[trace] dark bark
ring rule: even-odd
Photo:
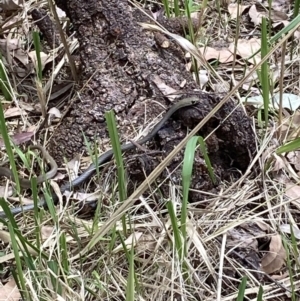
[[[120,137],[135,137],[127,133],[132,133],[133,126],[137,127],[144,124],[144,119],[151,120],[163,111],[161,104],[170,106],[169,102],[162,94],[155,83],[158,78],[164,83],[177,91],[184,96],[192,93],[199,88],[185,67],[184,54],[179,46],[170,41],[170,47],[166,49],[161,47],[157,41],[162,41],[162,37],[142,29],[138,22],[151,22],[140,11],[129,6],[126,0],[101,1],[97,0],[59,0],[55,3],[65,11],[73,24],[80,44],[80,52],[82,67],[81,82],[85,84],[79,95],[71,105],[69,111],[56,130],[49,145],[51,153],[59,162],[63,162],[63,155],[69,159],[84,149],[84,142],[82,132],[91,141],[108,137],[104,120],[104,112],[113,109],[118,117]],[[233,166],[243,170],[248,166],[250,158],[249,153],[253,153],[255,149],[254,136],[249,119],[242,110],[237,110],[231,116],[208,141],[208,148],[216,174],[220,180],[228,179],[233,175],[226,170]],[[202,101],[196,108],[182,109],[181,114],[176,114],[182,123],[191,126],[203,119],[219,100],[214,94],[210,95],[198,92]],[[185,133],[180,124],[171,121],[160,134],[159,148],[167,153],[175,146]],[[149,173],[161,159],[156,157],[150,160],[152,164],[146,164],[142,159],[127,162],[129,172],[135,180],[141,181],[143,177],[142,167]],[[193,184],[195,188],[203,188],[207,190],[213,188],[203,161],[199,159],[195,164],[195,170]],[[228,102],[209,122],[200,133],[204,137],[223,121],[234,106],[234,102]],[[165,20],[161,17],[160,22],[172,32],[181,29],[182,22],[175,20]],[[180,172],[173,177],[176,182],[180,182]]]

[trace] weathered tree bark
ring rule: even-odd
[[[183,57],[176,57],[166,52],[162,53],[163,49],[157,49],[151,33],[142,30],[137,23],[137,10],[134,15],[127,1],[118,0],[110,1],[72,1],[57,1],[57,5],[65,10],[73,23],[78,35],[80,46],[80,53],[83,70],[81,75],[82,83],[86,82],[85,88],[80,92],[80,96],[74,101],[67,116],[56,130],[50,145],[55,156],[59,161],[64,156],[70,158],[77,152],[81,152],[84,146],[82,132],[90,139],[107,137],[106,128],[104,121],[104,113],[109,110],[114,109],[120,121],[126,122],[133,114],[142,119],[141,112],[134,112],[133,106],[150,97],[154,100],[166,104],[161,94],[151,80],[152,76],[156,74],[167,84],[180,91],[180,84],[186,81],[185,89],[191,90],[197,87],[190,73],[186,71],[182,61]],[[126,134],[124,126],[119,129]],[[163,108],[156,107],[155,113]],[[147,109],[154,108],[150,105]]]
[[[131,7],[126,0],[112,0],[108,1],[90,0],[56,0],[56,4],[66,12],[74,26],[79,41],[82,66],[81,82],[85,84],[79,95],[71,105],[69,112],[55,131],[49,145],[50,151],[57,161],[62,162],[64,156],[69,159],[84,149],[83,132],[89,140],[93,141],[97,138],[108,138],[104,118],[104,112],[112,109],[117,113],[121,137],[129,137],[128,133],[132,132],[132,125],[138,126],[143,124],[145,119],[150,120],[163,111],[161,104],[166,106],[170,105],[155,84],[157,78],[183,95],[187,95],[198,88],[191,75],[185,68],[184,55],[180,48],[171,42],[171,47],[164,49],[159,47],[153,33],[143,30],[138,22],[150,20],[138,10]],[[255,149],[254,137],[249,119],[242,110],[237,110],[231,116],[208,141],[208,148],[216,173],[221,179],[230,177],[226,170],[234,160],[234,166],[242,170],[246,168],[250,160],[249,153],[253,153]],[[202,102],[195,108],[182,109],[180,119],[187,125],[192,126],[199,122],[215,105],[220,99],[214,95],[199,93]],[[178,128],[178,124],[170,122],[160,134],[160,148],[168,153],[185,134],[184,130]],[[234,106],[233,102],[226,104],[204,128],[200,134],[204,136],[221,123]],[[208,176],[203,160],[196,160],[195,165],[194,187],[203,189],[203,181],[211,182]],[[172,30],[179,29],[178,22],[165,21],[164,25]],[[136,171],[137,160],[128,167]],[[156,166],[153,162],[149,167],[149,171]],[[180,173],[175,178],[180,181]],[[213,188],[212,183],[205,188]]]

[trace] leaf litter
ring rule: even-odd
[[[278,155],[275,153],[278,143],[297,136],[293,128],[298,127],[299,112],[295,106],[287,106],[285,101],[284,106],[292,112],[281,125],[274,119],[276,130],[272,135],[277,138],[277,142],[271,139],[261,150],[262,156],[258,160],[261,164],[258,175],[254,172],[243,182],[235,183],[241,189],[236,189],[233,184],[225,183],[223,193],[207,196],[211,201],[207,208],[202,208],[202,204],[188,204],[191,216],[188,221],[189,257],[190,263],[198,268],[193,285],[200,288],[202,295],[212,294],[214,284],[210,286],[209,275],[214,279],[219,262],[220,246],[216,239],[222,232],[227,233],[226,250],[233,249],[240,254],[250,253],[258,256],[252,256],[258,271],[262,270],[267,274],[275,277],[286,268],[286,251],[282,243],[282,234],[291,234],[290,227],[293,227],[295,238],[299,240],[299,230],[297,226],[300,206],[299,165],[299,150]],[[216,60],[219,64],[217,71],[221,79],[226,83],[232,76],[235,82],[241,80],[240,74],[249,71],[260,59],[260,53],[248,60],[260,47],[260,38],[255,34],[263,16],[268,18],[271,14],[272,26],[287,26],[289,10],[288,1],[273,1],[270,9],[266,2],[239,6],[239,16],[245,20],[243,31],[235,47],[232,41],[224,41],[219,34],[225,28],[219,27],[213,22],[216,11],[212,5],[206,12],[206,23],[202,30],[204,36],[210,29],[216,33],[213,39],[214,44],[199,47],[200,52],[206,61]],[[152,262],[147,267],[147,275],[162,273],[167,288],[172,283],[163,268],[157,269],[154,263],[162,261],[166,266],[173,263],[169,255],[172,251],[168,245],[170,222],[160,214],[165,212],[161,207],[159,213],[146,205],[142,214],[133,215],[132,223],[136,229],[126,238],[125,243],[129,249],[134,244],[138,255],[142,254],[144,259],[151,258]],[[22,79],[35,73],[36,62],[35,53],[23,47],[23,33],[27,37],[31,29],[19,33],[11,39],[8,29],[4,31],[6,38],[0,40],[1,49],[7,51],[5,59],[12,66],[18,77]],[[29,109],[25,112],[23,107],[12,106],[5,109],[6,118],[11,137],[18,146],[32,139],[33,133],[25,130],[40,122],[29,113],[35,111],[38,100],[35,95],[35,99],[27,98],[26,104]],[[297,95],[298,89],[294,76],[287,73],[285,84],[288,96]],[[81,238],[89,236],[85,227],[93,227],[83,219],[74,218],[73,222],[78,228],[78,234]],[[104,189],[91,194],[83,193],[76,196],[80,202],[91,197],[100,199],[110,194]],[[231,295],[233,300],[237,294],[236,286],[231,283],[227,287],[225,282],[221,288],[223,295]],[[2,1],[2,10],[13,11],[23,7],[15,1]],[[229,276],[239,279],[240,270],[234,261],[228,261]],[[224,17],[237,18],[237,5],[231,3],[223,13]],[[43,239],[48,239],[54,244],[54,239],[49,238],[55,233],[53,226],[43,226],[42,231]],[[60,207],[60,222],[68,229],[67,209]],[[12,120],[22,116],[26,116],[22,134]],[[74,158],[68,165],[69,169],[77,175],[79,167],[79,158]],[[57,53],[49,55],[43,52],[43,68],[57,57]],[[11,294],[18,293],[15,283],[10,280],[4,289]],[[246,84],[256,93],[260,89],[257,78]],[[64,118],[58,107],[53,107],[48,112],[59,118]],[[177,190],[171,187],[173,193],[172,197],[180,204],[180,197]],[[4,24],[4,28],[19,21],[16,16]],[[237,72],[229,73],[234,60],[238,61]],[[213,84],[218,84],[208,69],[205,81],[209,78]],[[267,191],[263,196],[260,189],[262,178]],[[272,287],[266,286],[265,292],[272,298]],[[159,86],[167,91],[173,90],[160,81]],[[239,264],[246,269],[252,270],[243,259]],[[157,205],[150,195],[146,203]],[[30,95],[38,94],[25,88],[23,92]],[[120,245],[113,250],[119,254],[122,250]],[[259,106],[253,106],[250,111],[257,112]],[[106,208],[107,215],[113,212],[113,208]],[[0,288],[1,297],[8,294]],[[75,240],[69,237],[70,244],[76,244]],[[140,283],[147,282],[142,274]],[[269,214],[276,216],[276,220],[271,220]],[[282,300],[277,295],[271,300]],[[294,216],[294,220],[285,218],[285,216]],[[288,292],[281,290],[281,297]],[[298,99],[288,104],[297,104]],[[37,88],[33,81],[29,85]],[[121,225],[117,224],[117,229],[122,230]],[[103,179],[106,184],[110,179]],[[179,274],[174,271],[174,278]],[[121,275],[114,275],[122,280]],[[100,220],[96,226],[101,227]],[[133,210],[138,212],[139,206]],[[160,231],[154,233],[155,228]],[[260,130],[257,126],[258,136]],[[265,169],[266,162],[269,167]],[[237,57],[234,57],[235,49]]]

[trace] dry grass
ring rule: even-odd
[[[164,204],[172,202],[176,215],[180,215],[182,199],[182,189],[166,181],[162,185],[169,185],[170,196],[163,200],[159,193],[159,186],[149,186],[172,158],[185,144],[181,144],[124,203],[119,203],[116,188],[115,168],[111,165],[106,166],[106,172],[98,175],[96,181],[88,184],[97,188],[93,192],[98,204],[95,217],[88,219],[76,217],[79,209],[92,195],[85,194],[75,206],[70,197],[65,204],[60,200],[55,212],[42,211],[38,216],[32,213],[19,216],[17,222],[23,238],[37,247],[40,252],[31,249],[23,255],[22,268],[27,290],[27,300],[125,300],[129,283],[133,277],[130,273],[130,253],[124,251],[124,244],[134,245],[135,300],[236,300],[241,277],[246,275],[248,279],[246,291],[247,299],[256,300],[259,285],[263,286],[265,300],[290,300],[291,278],[297,292],[299,285],[299,265],[298,242],[299,206],[297,197],[287,193],[287,182],[297,188],[299,179],[293,165],[281,156],[274,156],[276,148],[275,137],[279,145],[286,141],[278,137],[279,125],[277,115],[272,116],[272,124],[266,131],[257,126],[257,114],[252,125],[257,135],[257,153],[248,170],[236,183],[223,182],[221,191],[216,195],[203,191],[196,191],[206,197],[205,202],[188,204],[187,235],[186,241],[188,249],[185,262],[180,260],[175,245],[171,217]],[[44,100],[54,80],[50,76],[43,91],[30,76],[25,83],[9,73],[14,92],[12,103],[1,101],[6,113],[13,107],[18,113],[12,118],[7,118],[6,123],[9,133],[14,134],[19,126],[28,133],[37,131],[43,122],[40,106],[45,105]],[[227,41],[235,39],[236,21],[228,21],[227,5],[220,11],[212,5],[205,11],[203,26],[198,38],[206,46],[220,46]],[[249,89],[249,95],[258,90],[259,80],[249,81],[250,75],[246,76],[239,60],[234,57],[234,73],[231,64],[220,64],[211,76],[210,88],[223,84],[226,90],[231,79],[233,88],[222,102],[233,96],[240,97],[238,88]],[[285,72],[276,78],[277,83],[281,78],[285,92],[299,94],[299,79],[298,44],[293,48],[287,36],[273,48],[268,57],[273,75],[278,69],[281,45],[287,40],[286,55],[293,49],[294,58],[282,60]],[[3,225],[0,235],[3,241],[1,262],[4,287],[17,299],[18,291],[14,285],[8,286],[11,275],[8,271],[15,268],[13,245],[7,227]],[[280,284],[265,277],[261,267],[257,265],[267,253],[277,254],[278,258],[269,259],[271,268],[279,264],[284,248],[285,255],[279,268],[271,274]],[[238,29],[245,38],[260,34],[259,27],[254,28],[244,17]],[[273,252],[268,253],[267,248],[278,234],[287,245],[275,244]],[[22,9],[17,18],[31,25],[31,21]],[[50,73],[60,73],[65,63],[63,58]],[[289,235],[282,225],[293,225],[295,234]],[[34,108],[38,111],[35,116],[24,110],[25,106]],[[126,212],[126,236],[120,218]],[[28,96],[38,102],[23,101]],[[223,22],[216,22],[216,16],[221,16]],[[55,191],[59,190],[54,180],[52,184]],[[271,163],[270,168],[265,172],[266,163]],[[146,190],[151,191],[147,197],[142,193]],[[42,240],[37,239],[37,231],[41,234]],[[17,22],[11,30],[20,28]],[[261,64],[256,64],[253,76]],[[47,142],[47,132],[41,140]],[[12,56],[6,63],[12,65]],[[274,93],[280,87],[274,84]],[[2,32],[2,38],[9,35]],[[203,60],[202,56],[198,53],[199,59]],[[25,35],[30,36],[30,29]],[[197,132],[197,127],[190,135]],[[16,39],[21,39],[21,33]],[[33,266],[28,263],[29,258]]]

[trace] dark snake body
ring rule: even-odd
[[[130,142],[121,145],[121,151],[124,152],[133,149],[138,145],[141,145],[152,139],[158,132],[169,118],[180,108],[192,106],[199,102],[199,98],[195,97],[190,97],[181,100],[175,104],[169,109],[160,122],[158,122],[150,133],[146,136],[139,140],[134,144]],[[60,188],[61,193],[65,193],[64,192],[78,186],[83,183],[88,179],[94,174],[96,170],[96,164],[91,164],[81,175],[71,182],[64,185]],[[113,150],[111,149],[98,157],[97,164],[100,168],[104,164],[108,162],[113,156]],[[27,205],[14,208],[11,209],[11,214],[14,215],[18,214],[18,213],[30,211],[34,209],[34,204],[29,204],[31,205]],[[37,205],[40,207],[46,207],[46,200],[42,197]],[[57,195],[52,194],[52,199],[55,205],[57,203],[58,199]],[[5,212],[1,211],[0,214],[0,218],[5,218],[6,216]]]

